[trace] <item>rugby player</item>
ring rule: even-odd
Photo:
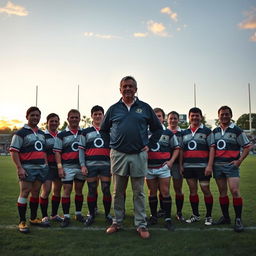
[[[16,167],[19,180],[20,192],[17,204],[20,220],[18,227],[18,230],[22,233],[29,233],[29,228],[26,223],[26,218],[27,200],[30,193],[31,195],[29,200],[30,212],[30,219],[29,221],[31,225],[47,226],[37,216],[37,211],[39,203],[39,196],[41,185],[49,171],[45,149],[45,141],[44,132],[40,130],[37,126],[40,120],[41,112],[38,107],[30,107],[26,113],[27,124],[14,134],[10,147],[10,151],[12,159]]]
[[[179,154],[179,146],[178,141],[176,137],[169,129],[165,129],[162,134],[158,142],[154,144],[149,148],[148,155],[148,171],[146,176],[146,180],[149,190],[149,204],[151,212],[151,215],[148,222],[151,226],[157,223],[157,189],[159,189],[161,193],[162,199],[162,204],[164,215],[165,222],[164,227],[171,231],[174,228],[171,219],[171,211],[172,201],[169,190],[170,184],[170,177],[171,175],[170,170]]]
[[[240,173],[239,167],[250,151],[251,144],[243,131],[231,121],[232,115],[232,111],[230,107],[226,106],[221,106],[218,111],[219,126],[213,130],[214,138],[216,146],[216,150],[214,162],[214,170],[213,174],[217,184],[219,192],[219,200],[223,216],[216,222],[213,224],[230,224],[231,222],[229,214],[229,198],[226,191],[229,189],[233,198],[233,205],[235,212],[235,220],[234,231],[238,232],[242,232],[244,228],[241,218],[242,213],[243,201],[241,196],[239,187],[240,181]]]
[[[83,215],[82,215],[83,195],[82,191],[84,183],[86,179],[87,171],[82,172],[80,167],[79,160],[79,144],[81,132],[82,131],[79,127],[80,119],[80,112],[75,109],[71,109],[68,113],[67,122],[68,120],[68,127],[63,131],[58,134],[54,144],[53,150],[55,154],[59,177],[60,177],[63,184],[63,188],[61,201],[64,215],[64,219],[61,223],[61,227],[67,227],[70,223],[70,197],[74,182],[75,196],[75,219],[80,222],[84,223],[85,220]]]
[[[55,157],[53,151],[54,142],[57,137],[59,124],[60,124],[60,120],[58,115],[54,113],[50,113],[46,118],[47,124],[47,130],[45,131],[46,147],[47,156],[49,168],[49,173],[47,177],[46,176],[46,181],[42,185],[42,189],[39,201],[40,203],[42,214],[42,222],[46,223],[46,224],[50,225],[48,214],[48,198],[52,189],[53,191],[51,201],[52,207],[52,211],[50,219],[54,221],[61,222],[62,218],[57,215],[58,209],[59,208],[62,184],[58,174],[57,163],[56,165]]]
[[[183,176],[180,172],[179,163],[179,159],[176,159],[171,169],[171,174],[173,182],[173,185],[175,193],[176,213],[176,218],[181,222],[185,222],[185,218],[183,216],[182,211],[184,200],[184,195],[182,191],[183,180]],[[168,129],[172,131],[176,136],[180,146],[182,139],[182,131],[180,127],[178,126],[179,120],[179,114],[175,111],[171,111],[167,116]]]
[[[198,208],[199,204],[198,189],[198,181],[202,192],[204,195],[204,199],[206,208],[205,225],[212,225],[213,220],[211,214],[212,214],[213,198],[212,194],[210,190],[210,180],[212,173],[212,169],[215,151],[214,146],[214,140],[213,135],[210,129],[206,127],[201,123],[203,118],[202,111],[198,108],[194,107],[189,110],[189,115],[190,127],[182,132],[182,144],[181,159],[184,163],[180,165],[181,171],[186,179],[190,192],[190,202],[193,214],[192,213],[191,217],[185,222],[190,223],[196,222],[200,220],[200,216]]]
[[[111,180],[110,165],[110,158],[109,137],[103,139],[99,132],[99,131],[104,115],[104,110],[101,106],[95,105],[91,110],[92,126],[87,128],[82,131],[80,139],[79,150],[79,158],[82,172],[87,172],[87,179],[88,191],[87,202],[89,210],[89,215],[84,222],[85,226],[90,226],[94,222],[97,197],[97,188],[98,176],[101,182],[101,187],[103,194],[103,202],[105,213],[105,217],[108,224],[112,224],[112,218],[110,215],[111,203],[110,184]]]

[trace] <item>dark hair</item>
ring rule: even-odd
[[[51,118],[55,117],[59,118],[57,119],[60,120],[59,116],[55,113],[50,113],[46,118],[47,122],[48,124],[48,122]]]
[[[104,111],[103,107],[99,106],[100,105],[96,105],[92,107],[91,112],[91,116],[94,112],[101,111],[104,115]]]
[[[167,118],[171,115],[174,114],[172,115],[177,115],[177,116],[179,120],[179,116],[178,112],[174,111],[172,111],[168,113]]]
[[[189,116],[191,112],[192,113],[198,113],[202,116],[200,117],[203,117],[201,109],[197,108],[198,107],[194,107],[190,109],[189,112]]]
[[[34,106],[33,106],[29,108],[28,108],[26,112],[26,118],[31,112],[35,111],[38,111],[40,114],[41,116],[41,112],[39,108]]]
[[[154,108],[154,112],[157,113],[157,112],[161,112],[164,119],[165,119],[165,113],[163,109],[156,107],[158,108]]]
[[[80,113],[79,110],[75,109],[71,109],[68,113],[68,117],[69,117],[71,113],[75,113],[79,114],[80,117]]]
[[[120,82],[120,86],[121,86],[123,81],[132,80],[133,80],[134,84],[135,82],[136,89],[137,87],[137,82],[134,77],[130,76],[126,76],[122,78]]]
[[[221,106],[218,110],[218,115],[220,111],[223,110],[229,110],[232,118],[233,115],[232,110],[229,106]]]

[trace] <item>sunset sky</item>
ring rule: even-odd
[[[248,83],[251,84],[252,111],[256,113],[256,0],[106,0],[0,0],[0,89],[1,93],[0,108],[0,126],[21,126],[25,121],[25,113],[27,108],[35,104],[36,84],[39,89],[38,106],[42,112],[41,124],[51,111],[60,114],[62,124],[69,109],[77,107],[77,86],[80,85],[80,110],[82,115],[90,116],[90,110],[93,105],[102,105],[105,109],[120,99],[119,82],[124,75],[133,75],[138,82],[138,95],[140,99],[147,102],[153,107],[162,107],[167,113],[173,109],[185,115],[194,104],[193,95],[193,83],[197,88],[197,106],[201,108],[209,122],[217,117],[217,109],[222,105],[228,105],[233,109],[235,121],[242,113],[248,113]]]

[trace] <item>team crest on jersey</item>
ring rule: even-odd
[[[160,139],[161,142],[168,142],[169,140],[169,135],[162,135]]]
[[[138,113],[142,113],[144,111],[140,108],[137,108],[135,112]]]

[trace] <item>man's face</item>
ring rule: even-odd
[[[128,80],[122,81],[121,85],[120,86],[120,93],[121,93],[123,98],[125,99],[129,99],[134,98],[135,93],[137,92],[137,88],[135,82],[133,80],[129,79]]]
[[[229,125],[229,124],[231,121],[232,116],[229,110],[227,109],[223,109],[225,110],[220,110],[218,114],[218,117],[221,124],[225,125]]]
[[[68,117],[67,119],[70,127],[73,129],[75,129],[79,127],[80,117],[79,113],[73,112],[71,112]]]
[[[164,120],[164,119],[163,115],[161,111],[159,111],[155,112],[155,113],[161,124],[163,124]]]
[[[31,127],[36,127],[40,120],[41,116],[39,111],[37,110],[35,111],[33,111],[28,114],[28,116],[26,116],[26,117],[28,121],[28,125]]]
[[[190,123],[191,124],[195,126],[199,126],[200,125],[202,120],[202,115],[201,117],[200,113],[195,113],[191,112],[189,115],[189,119]]]
[[[92,113],[91,117],[93,121],[93,125],[94,124],[98,126],[100,126],[100,124],[101,124],[104,117],[103,112],[101,111],[96,111]]]
[[[175,114],[171,114],[168,116],[167,123],[168,121],[168,126],[175,127],[179,126],[178,125],[179,119],[177,115]]]
[[[58,117],[54,116],[55,117],[51,117],[47,123],[48,129],[50,131],[56,131],[60,123]]]

